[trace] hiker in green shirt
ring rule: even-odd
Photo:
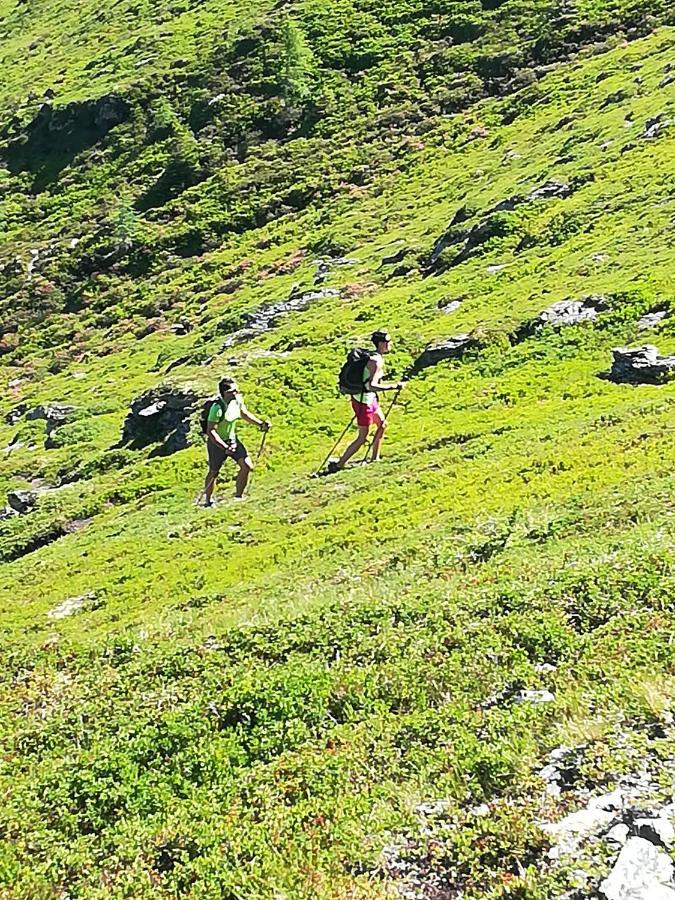
[[[206,429],[206,440],[208,464],[209,468],[204,486],[205,506],[210,507],[213,503],[212,496],[217,478],[224,462],[229,458],[237,462],[239,469],[236,480],[236,489],[235,498],[242,500],[253,464],[246,448],[236,435],[236,423],[239,418],[259,427],[262,431],[266,431],[272,426],[269,421],[259,419],[248,411],[245,406],[237,385],[233,378],[225,377],[220,380],[219,387],[220,399],[214,401],[209,410]]]

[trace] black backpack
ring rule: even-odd
[[[215,397],[204,401],[200,411],[200,425],[201,433],[205,436],[207,435],[208,417],[211,409],[214,403],[218,403],[221,407],[224,415],[225,411],[225,405],[221,397]]]
[[[364,391],[366,382],[369,378],[363,374],[369,360],[375,355],[375,351],[359,348],[355,348],[349,352],[348,356],[339,373],[338,387],[341,393],[347,395],[353,395],[360,394]]]

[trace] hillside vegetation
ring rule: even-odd
[[[553,824],[615,786],[656,807],[673,795],[675,385],[665,378],[637,386],[610,379],[613,348],[655,344],[663,357],[675,356],[675,28],[667,2],[503,0],[255,3],[191,2],[0,0],[2,81],[0,88],[0,491],[25,511],[0,513],[0,785],[0,897],[15,898],[524,898],[594,898],[619,852],[602,832],[558,854]],[[351,414],[334,385],[345,352],[385,325],[395,337],[387,373],[410,379],[392,412],[381,463],[311,479]],[[206,471],[197,410],[224,373],[236,374],[250,410],[274,422],[244,504],[232,503],[227,473],[214,510],[194,505]],[[121,440],[131,402],[158,388],[181,403],[181,426],[148,442]],[[567,767],[554,791],[541,771],[559,749]],[[543,311],[572,300],[580,320],[566,325]],[[462,348],[443,362],[424,349],[451,338]],[[240,433],[255,453],[260,435],[243,425]]]

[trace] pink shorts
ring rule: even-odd
[[[355,414],[358,426],[363,427],[367,427],[379,420],[380,407],[377,399],[372,400],[371,402],[366,404],[358,401],[352,397],[352,407]]]

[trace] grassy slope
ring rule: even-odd
[[[81,408],[88,440],[50,452],[39,449],[41,423],[0,426],[0,447],[18,432],[36,443],[0,458],[0,478],[7,489],[37,475],[53,483],[81,457],[98,466],[117,437],[128,400],[159,381],[169,361],[192,351],[217,352],[223,338],[211,330],[231,302],[213,290],[239,259],[254,260],[235,302],[243,309],[286,296],[293,281],[311,285],[313,252],[289,275],[271,275],[271,266],[324,237],[340,244],[359,263],[332,276],[330,286],[370,285],[364,295],[321,303],[280,323],[269,335],[217,355],[211,367],[180,367],[170,378],[206,391],[232,358],[253,408],[271,416],[276,426],[247,505],[206,513],[190,506],[203,473],[201,447],[155,462],[127,453],[123,465],[45,496],[36,512],[1,529],[0,544],[5,559],[56,522],[92,517],[86,528],[3,566],[2,619],[6,663],[2,711],[6,732],[3,878],[8,896],[108,896],[384,896],[390,887],[377,873],[378,853],[393,833],[415,828],[414,803],[445,796],[468,834],[472,802],[496,801],[490,853],[446,839],[436,858],[474,896],[504,896],[516,858],[534,860],[519,888],[523,897],[551,897],[566,884],[567,873],[549,874],[535,866],[543,839],[532,823],[543,812],[535,772],[548,750],[562,741],[591,741],[589,777],[610,779],[634,762],[615,751],[619,722],[638,751],[646,740],[641,727],[658,717],[672,684],[672,387],[619,388],[597,377],[608,368],[612,345],[635,342],[638,314],[672,300],[673,130],[654,142],[639,139],[648,118],[673,115],[672,88],[659,88],[674,47],[672,30],[561,68],[540,82],[511,125],[500,124],[505,101],[488,101],[464,118],[441,121],[363,187],[347,187],[331,202],[267,226],[150,281],[152,292],[184,296],[191,315],[207,297],[202,324],[187,338],[114,336],[118,351],[102,358],[89,348],[55,375],[37,353],[24,364],[19,388],[5,388],[3,407],[59,399]],[[412,382],[390,424],[385,463],[325,481],[308,480],[346,414],[332,387],[342,348],[384,321],[399,339],[391,367],[400,372],[427,340],[477,328],[488,346],[467,361],[427,370]],[[483,211],[554,176],[577,185],[571,198],[527,207],[482,254],[439,277],[387,279],[380,261],[398,242],[427,254],[461,202]],[[517,326],[557,299],[606,293],[616,306],[600,325],[508,343]],[[554,689],[555,705],[480,707],[489,696],[512,684]],[[45,615],[64,598],[94,591],[94,608],[55,623]],[[662,352],[675,352],[672,318],[656,339]],[[457,297],[464,303],[448,317],[437,303]],[[621,89],[631,96],[602,109],[603,100]],[[468,140],[476,122],[490,131],[485,139]],[[536,670],[545,661],[558,666],[552,675]],[[530,248],[514,252],[526,232]]]

